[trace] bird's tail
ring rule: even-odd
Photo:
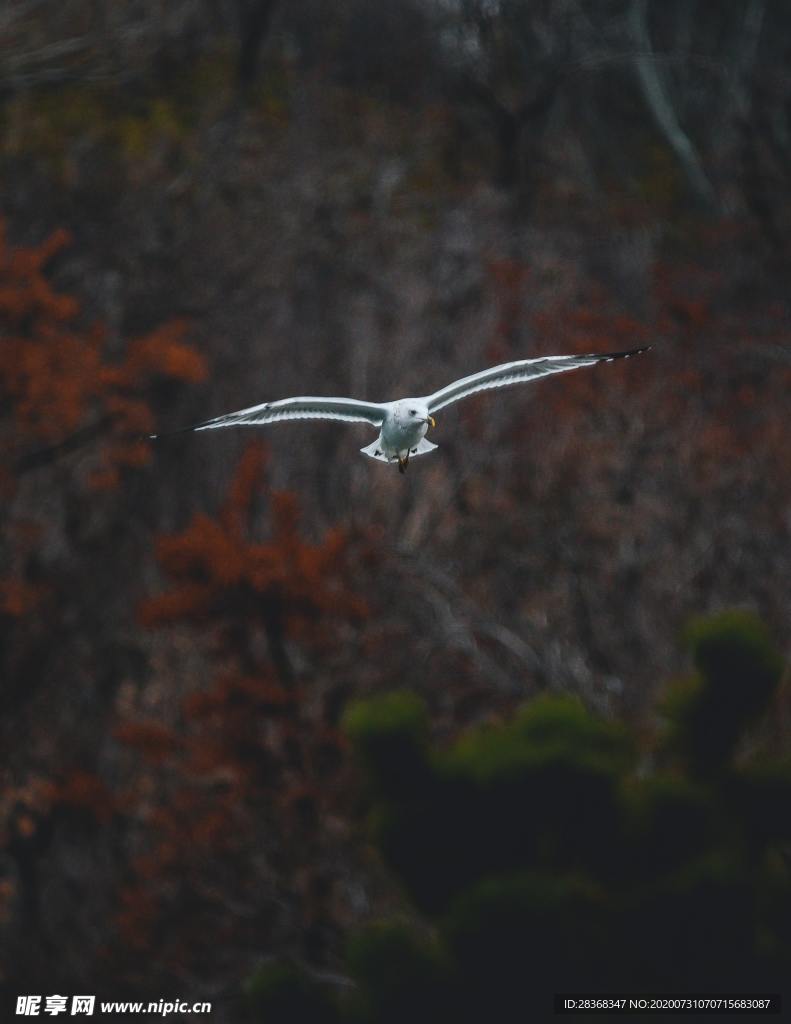
[[[386,462],[397,461],[394,459],[390,460],[384,452],[383,445],[380,437],[377,440],[368,446],[361,448],[360,451],[365,454],[375,459]]]
[[[439,446],[423,438],[413,450],[409,453],[413,456],[426,454],[434,450]]]
[[[370,445],[359,449],[362,453],[381,461],[392,463],[398,461],[397,456],[387,457],[380,437],[375,442]],[[409,456],[414,457],[419,455],[426,454],[437,448],[437,445],[430,442],[423,438],[416,446],[409,451]]]

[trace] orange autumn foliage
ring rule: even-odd
[[[76,815],[85,816],[103,826],[110,821],[117,809],[116,798],[97,775],[83,770],[75,769],[66,774],[63,780],[54,784],[52,791],[52,803],[60,809],[65,809]]]
[[[143,625],[155,626],[178,620],[195,621],[224,612],[237,622],[240,615],[266,619],[276,604],[289,620],[308,619],[315,623],[322,615],[359,617],[366,613],[365,602],[341,588],[339,581],[348,539],[342,530],[330,529],[318,545],[301,539],[297,529],[298,515],[295,496],[283,492],[270,495],[271,538],[265,541],[251,539],[249,525],[265,459],[263,446],[253,443],[245,453],[217,519],[198,514],[182,533],[160,537],[157,543],[157,558],[173,584],[167,592],[146,601],[140,610]]]
[[[180,746],[179,740],[173,731],[163,724],[153,719],[148,720],[124,721],[115,728],[114,735],[119,742],[139,750],[150,762],[158,762],[163,761],[177,752]]]
[[[130,948],[149,942],[164,918],[182,909],[204,923],[209,917],[211,934],[228,925],[216,915],[218,906],[250,899],[260,868],[248,851],[258,847],[276,859],[306,917],[320,921],[330,912],[316,894],[332,888],[318,883],[311,864],[316,846],[331,846],[340,839],[326,826],[344,793],[344,742],[330,712],[332,687],[324,662],[332,656],[339,630],[352,629],[365,618],[366,606],[349,584],[348,536],[341,530],[329,530],[319,542],[310,542],[299,533],[297,500],[290,493],[264,493],[265,448],[255,442],[245,450],[222,507],[215,516],[197,515],[182,532],[158,539],[157,558],[170,584],[165,592],[144,602],[139,613],[145,626],[161,628],[176,624],[199,630],[217,667],[211,685],[183,694],[174,724],[139,718],[119,722],[113,736],[144,763],[147,783],[128,797],[129,813],[144,829],[129,879],[120,892],[117,922],[121,939]],[[268,537],[259,536],[268,505]],[[224,865],[220,879],[214,876],[218,864]]]
[[[60,441],[90,420],[107,422],[106,470],[139,465],[148,459],[147,447],[136,439],[154,428],[153,414],[142,392],[156,377],[197,383],[207,375],[204,359],[185,342],[186,323],[176,319],[129,343],[123,360],[110,364],[105,353],[106,331],[102,323],[83,324],[80,303],[74,296],[57,291],[46,276],[47,264],[71,242],[68,232],[58,229],[37,247],[12,247],[8,242],[4,223],[0,218],[0,329],[4,337],[0,353],[0,393],[9,416],[3,446],[15,453],[24,444]]]
[[[0,580],[0,612],[12,617],[20,617],[26,614],[36,606],[40,596],[40,588],[33,585],[25,579],[16,576]]]
[[[57,230],[36,247],[13,247],[8,242],[4,221],[0,220],[0,393],[4,414],[0,422],[0,450],[4,456],[0,482],[4,498],[14,495],[19,477],[31,468],[48,464],[60,453],[94,440],[98,442],[82,481],[95,490],[117,487],[124,472],[144,466],[150,460],[150,445],[140,437],[154,429],[154,415],[146,394],[153,381],[164,379],[197,382],[207,374],[204,360],[185,340],[187,324],[173,320],[142,337],[130,341],[122,358],[111,363],[106,352],[106,329],[101,323],[84,324],[79,300],[54,288],[47,273],[50,262],[70,244],[69,232]],[[53,524],[41,522],[36,539],[19,537],[21,529],[35,525],[21,515],[6,533],[5,578],[0,580],[0,614],[17,618],[33,613],[49,588],[47,583],[31,583],[26,570]]]

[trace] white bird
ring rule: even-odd
[[[583,367],[633,356],[649,350],[650,345],[628,351],[579,355],[546,356],[505,363],[458,380],[427,396],[402,399],[384,403],[373,403],[346,397],[324,397],[302,396],[261,404],[204,421],[183,430],[195,432],[237,426],[258,426],[285,420],[320,419],[367,423],[380,430],[376,442],[360,449],[363,454],[388,463],[398,463],[400,472],[405,472],[410,457],[428,453],[438,446],[425,439],[428,428],[437,426],[433,414],[451,404],[480,391],[508,386]],[[153,434],[150,439],[166,436]]]

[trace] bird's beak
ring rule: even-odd
[[[436,422],[434,418],[430,415],[429,415],[427,419],[428,424],[433,428],[437,427],[436,426]]]

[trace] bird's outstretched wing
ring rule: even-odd
[[[548,356],[516,361],[499,365],[461,379],[424,398],[427,407],[432,413],[479,391],[508,386],[536,379],[545,376],[595,364],[633,356],[648,350],[652,346],[645,346],[628,351],[596,354]]]
[[[350,422],[365,422],[377,427],[381,426],[387,409],[387,404],[372,403],[341,397],[322,397],[302,396],[261,404],[200,422],[175,433],[206,430],[227,427],[268,424],[280,421],[313,419],[334,420]],[[166,435],[150,435],[154,438]]]

